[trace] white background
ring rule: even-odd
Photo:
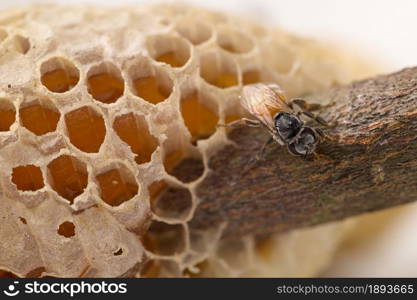
[[[417,1],[407,0],[349,0],[340,1],[333,0],[230,0],[226,1],[218,0],[182,0],[198,5],[226,11],[245,16],[271,26],[276,25],[298,34],[314,37],[324,40],[337,41],[344,45],[362,52],[369,56],[372,62],[380,62],[386,71],[394,71],[404,67],[417,65]],[[396,218],[384,231],[351,252],[340,257],[335,264],[325,275],[346,276],[417,276],[417,205],[412,205],[404,212],[404,208],[400,218]],[[162,1],[124,0],[77,0],[69,1],[51,0],[47,2],[73,3],[82,2],[97,3],[103,5],[114,5],[126,3],[154,3]],[[35,1],[13,0],[0,0],[0,8],[22,4]]]

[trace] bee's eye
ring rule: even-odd
[[[291,114],[287,113],[278,113],[275,117],[275,126],[282,138],[286,140],[292,138],[297,135],[302,126],[302,124],[300,120],[295,116]]]

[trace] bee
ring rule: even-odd
[[[318,109],[321,106],[317,104],[307,104],[305,100],[297,98],[288,101],[282,89],[277,84],[266,84],[258,83],[244,86],[240,99],[242,107],[256,119],[243,118],[230,123],[226,126],[231,126],[238,124],[254,127],[265,127],[271,135],[271,138],[265,143],[260,152],[263,153],[265,147],[274,140],[281,146],[286,146],[290,154],[297,156],[306,157],[311,154],[314,154],[316,147],[325,136],[321,129],[306,126],[300,116],[305,116],[324,126],[330,126],[320,117],[315,115],[308,110]]]

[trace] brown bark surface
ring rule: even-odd
[[[263,234],[309,226],[340,219],[417,200],[417,68],[409,68],[393,74],[381,76],[343,86],[335,87],[321,93],[307,97],[306,101],[313,102],[318,99],[328,99],[332,103],[319,113],[327,121],[337,121],[338,125],[334,128],[323,130],[331,139],[322,142],[316,149],[321,158],[306,160],[290,155],[285,148],[273,143],[267,149],[263,160],[259,161],[246,173],[242,174],[247,164],[257,153],[269,135],[263,128],[238,128],[228,135],[237,145],[226,146],[212,157],[209,164],[212,171],[208,176],[197,188],[197,194],[201,201],[190,226],[197,228],[206,228],[227,221],[225,236],[248,234]]]

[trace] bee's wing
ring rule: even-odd
[[[257,84],[248,85],[243,88],[241,99],[241,103],[244,108],[264,124],[270,131],[275,132],[275,129],[273,121],[273,116],[278,112],[288,112],[289,108],[284,94],[280,87],[274,84],[263,84],[259,83]]]

